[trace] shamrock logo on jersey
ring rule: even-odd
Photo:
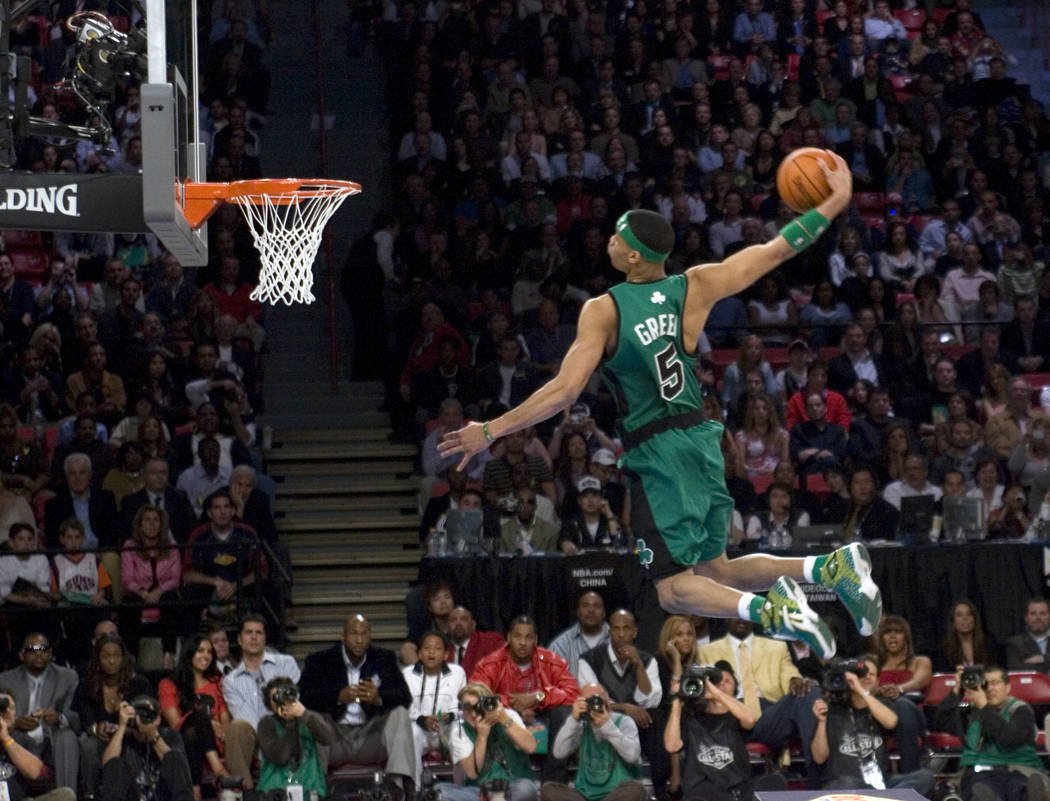
[[[652,303],[657,304],[663,304],[667,298],[662,293],[658,291],[654,291],[650,299]]]
[[[653,562],[654,554],[652,550],[647,547],[645,541],[639,538],[636,542],[636,547],[635,552],[638,556],[640,564],[647,567]]]

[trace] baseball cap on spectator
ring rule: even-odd
[[[614,453],[610,450],[606,448],[602,448],[595,451],[595,452],[591,457],[591,462],[605,466],[614,466],[617,461]]]
[[[577,482],[577,490],[581,495],[586,492],[591,491],[598,493],[601,493],[601,484],[600,480],[592,476],[584,476]]]
[[[797,348],[802,348],[809,351],[809,345],[804,339],[799,338],[790,342],[788,349],[789,352]]]

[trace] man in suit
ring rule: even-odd
[[[1035,372],[1045,370],[1050,363],[1050,342],[1045,335],[1035,336],[1037,307],[1035,299],[1029,296],[1017,296],[1014,301],[1015,314],[1013,319],[1003,327],[1001,343],[1003,349],[1015,355],[1020,372]]]
[[[1045,598],[1037,596],[1028,600],[1024,621],[1025,631],[1009,638],[1006,644],[1006,662],[1008,670],[1023,670],[1045,672],[1050,672],[1050,654],[1047,647],[1050,636],[1050,603]]]
[[[956,364],[959,384],[975,397],[980,397],[988,372],[993,364],[1004,364],[1011,373],[1016,371],[1017,361],[1014,355],[1001,347],[1001,334],[998,326],[982,326],[980,329],[978,349],[970,351],[961,356]]]
[[[84,548],[113,548],[114,550],[101,553],[100,558],[114,584],[114,603],[120,603],[122,595],[120,591],[120,556],[117,550],[121,543],[119,517],[114,496],[110,491],[92,486],[92,463],[90,457],[82,453],[72,453],[65,458],[63,466],[67,486],[46,502],[45,509],[45,535],[47,548],[56,550],[61,547],[58,539],[60,523],[73,516],[85,526]]]
[[[881,388],[887,386],[888,373],[880,355],[870,351],[867,345],[867,338],[863,328],[855,323],[847,327],[843,337],[843,352],[832,358],[828,363],[828,387],[844,395],[852,389],[858,379],[865,378]]]
[[[139,508],[147,504],[164,509],[168,514],[171,533],[177,543],[184,544],[188,541],[189,534],[196,526],[197,522],[189,502],[184,495],[169,485],[170,471],[168,463],[164,458],[154,457],[147,460],[144,471],[144,488],[124,497],[121,507],[121,528],[124,538],[130,537],[132,523]]]
[[[52,663],[52,650],[48,637],[37,632],[26,635],[19,655],[22,665],[0,674],[0,685],[12,691],[14,695],[16,715],[10,734],[19,745],[54,766],[56,786],[77,789],[79,757],[78,735],[80,730],[79,714],[71,707],[79,679],[75,671]]]
[[[493,631],[477,631],[475,618],[470,611],[462,606],[456,606],[450,614],[448,621],[448,632],[450,643],[446,656],[446,661],[460,665],[468,678],[472,675],[478,662],[484,657],[501,648],[506,643],[502,635]]]
[[[408,799],[419,782],[420,760],[415,751],[411,720],[407,712],[412,700],[393,651],[371,645],[371,630],[369,622],[363,615],[353,614],[344,622],[343,641],[307,657],[300,683],[301,700],[307,708],[331,715],[340,736],[330,749],[329,765],[335,767],[348,763],[361,764],[383,763],[386,773],[401,783]]]
[[[857,191],[881,191],[885,187],[886,175],[886,160],[882,153],[867,141],[868,127],[864,122],[856,121],[850,128],[851,136],[850,140],[842,143],[835,148],[850,167],[857,183]]]

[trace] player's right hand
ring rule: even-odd
[[[490,443],[484,432],[482,423],[472,422],[459,429],[445,434],[438,446],[439,453],[443,457],[456,453],[462,453],[463,455],[457,469],[461,471],[465,470],[471,458],[476,454],[488,448]]]

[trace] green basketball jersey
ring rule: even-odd
[[[680,274],[649,283],[620,283],[608,290],[618,309],[619,325],[616,352],[602,365],[602,376],[616,400],[624,431],[632,431],[655,420],[681,414],[701,408],[701,396],[694,372],[695,356],[686,354],[682,338],[682,317],[686,296],[687,278]]]

